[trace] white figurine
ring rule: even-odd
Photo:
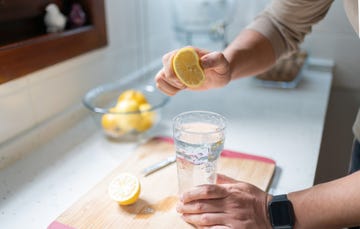
[[[47,32],[50,33],[60,32],[63,31],[66,25],[66,18],[60,11],[57,5],[52,3],[46,6],[46,13],[44,18],[44,22],[47,28]]]

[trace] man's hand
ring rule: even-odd
[[[211,228],[215,229],[236,228],[246,229],[263,228],[261,229],[271,228],[267,214],[267,201],[270,196],[258,188],[250,184],[238,181],[222,175],[218,175],[218,185],[204,185],[198,186],[186,192],[180,197],[180,201],[177,206],[177,211],[182,214],[183,219],[187,222],[199,228]]]
[[[198,54],[200,59],[200,64],[204,70],[205,74],[205,81],[202,86],[191,90],[207,90],[213,88],[223,87],[229,83],[231,79],[230,72],[230,67],[229,63],[221,52],[211,52],[203,50],[196,48],[194,48]],[[175,54],[178,50],[175,50],[164,55],[162,60],[163,64],[163,68],[159,71],[155,77],[156,85],[161,91],[170,96],[174,95],[181,90],[185,89],[187,87],[183,84],[182,84],[175,74],[172,67],[172,59]]]

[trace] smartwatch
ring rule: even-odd
[[[277,196],[273,196],[272,200],[270,201],[268,205],[268,209],[270,221],[271,224],[274,229],[292,229],[294,225],[295,221],[294,216],[294,211],[292,203],[288,200],[287,195],[275,195]]]

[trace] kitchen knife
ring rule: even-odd
[[[164,160],[154,164],[144,169],[143,168],[142,174],[143,172],[144,176],[147,176],[162,168],[163,168],[175,162],[176,160],[176,156],[174,155],[169,157]]]

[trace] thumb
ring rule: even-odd
[[[215,71],[220,74],[224,74],[228,72],[229,70],[229,64],[223,53],[219,52],[211,52],[207,54],[203,56],[202,56],[200,61],[202,66],[205,69],[203,70],[211,69]]]

